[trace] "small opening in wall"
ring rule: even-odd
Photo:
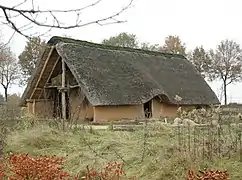
[[[62,111],[62,94],[56,90],[56,95],[54,101],[54,112],[53,114],[54,118],[63,118]],[[67,92],[65,92],[66,106],[66,119],[70,119],[70,104],[69,97]]]
[[[145,117],[147,118],[151,118],[152,116],[152,100],[149,101],[143,104],[145,105],[143,105],[144,109]]]
[[[68,92],[65,92],[66,106],[66,119],[68,119],[69,121],[70,117],[70,105],[69,96]]]
[[[201,105],[197,105],[196,108],[197,110],[202,109],[202,106]]]

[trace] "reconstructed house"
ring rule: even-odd
[[[137,49],[125,48],[109,46],[66,38],[58,37],[52,37],[48,42],[48,44],[26,88],[21,100],[21,106],[27,106],[28,112],[43,118],[58,118],[82,120],[87,119],[97,122],[125,119],[136,119],[148,117],[156,118],[168,116],[175,116],[178,107],[192,108],[198,108],[220,103],[215,94],[200,74],[195,69],[191,63],[182,55],[148,51]]]

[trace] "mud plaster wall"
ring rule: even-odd
[[[83,105],[84,94],[79,90],[81,89],[76,88],[75,89],[71,89],[69,97],[70,107],[70,118],[73,120],[83,121],[85,119],[92,119],[94,115],[93,108],[93,107],[88,101],[88,105],[87,107],[84,103]]]
[[[153,116],[154,118],[165,117],[175,117],[177,115],[177,111],[178,107],[177,105],[171,105],[164,103],[160,102],[156,99],[154,99],[152,100]],[[190,105],[188,106],[182,106],[181,105],[182,109],[186,110],[195,108],[195,106]]]
[[[28,113],[40,118],[46,118],[50,119],[53,118],[53,109],[54,105],[53,101],[49,100],[45,100],[47,101],[43,101],[29,102],[27,103]]]
[[[54,102],[49,100],[50,101],[47,101],[35,102],[35,114],[37,117],[46,118],[53,118]]]
[[[29,114],[33,114],[33,103],[29,102],[27,104],[27,113]]]
[[[130,119],[137,119],[144,118],[144,116],[143,105],[133,105],[131,106],[95,106],[94,109],[94,122],[103,122],[119,120]]]

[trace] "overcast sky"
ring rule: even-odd
[[[116,19],[129,21],[121,24],[114,24],[105,26],[93,25],[70,30],[54,30],[47,34],[45,38],[47,39],[54,35],[67,35],[78,39],[96,42],[100,42],[105,38],[116,35],[121,32],[135,33],[138,38],[141,42],[146,42],[163,44],[165,37],[169,35],[179,35],[189,50],[197,46],[202,45],[206,48],[215,48],[220,41],[226,39],[234,40],[242,46],[242,13],[241,9],[242,5],[242,0],[148,0],[134,0],[133,6]],[[119,11],[124,5],[128,4],[129,0],[103,0],[100,4],[87,10],[81,14],[83,22],[85,22],[107,16]],[[44,9],[58,9],[77,8],[85,6],[86,4],[95,1],[87,0],[70,0],[66,1],[54,0],[35,0],[36,5]],[[228,87],[228,102],[242,102],[242,83],[237,83]],[[11,42],[12,49],[17,56],[25,47],[26,39],[20,35],[16,34]],[[220,98],[221,92],[221,82],[208,83]],[[73,15],[60,16],[61,22],[69,23],[76,20]],[[1,26],[2,33],[6,41],[13,31],[6,27]],[[23,92],[23,88],[19,88],[13,85],[10,92]],[[4,2],[4,5],[13,5],[22,1],[17,0],[12,0],[8,2]],[[33,28],[28,32],[43,32],[47,29]],[[17,23],[21,25],[25,23],[22,19],[18,19]],[[26,4],[23,8],[29,6]]]

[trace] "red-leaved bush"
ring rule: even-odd
[[[97,179],[104,180],[118,180],[124,175],[125,175],[122,164],[120,163],[115,162],[111,163],[110,162],[100,171],[93,169],[90,170],[87,166],[87,173],[85,178],[88,180],[93,180],[99,178]]]
[[[2,180],[5,176],[6,178],[6,175],[1,165],[0,167],[0,180]]]
[[[227,171],[223,171],[208,169],[203,170],[205,171],[199,171],[199,173],[195,173],[195,171],[194,170],[190,170],[188,171],[188,175],[187,180],[229,180],[229,175]]]
[[[122,164],[117,162],[109,162],[105,167],[100,170],[92,169],[87,166],[85,174],[80,176],[74,176],[63,170],[62,168],[64,164],[63,158],[58,157],[54,156],[41,156],[33,157],[27,154],[13,154],[3,159],[3,160],[0,164],[0,180],[61,180],[120,180],[138,180],[135,177],[131,178],[127,178]],[[203,171],[199,171],[199,173],[195,173],[193,170],[189,170],[187,180],[228,180],[229,178],[227,171],[222,171],[207,169]]]
[[[27,154],[15,154],[13,155],[8,156],[10,157],[5,158],[5,160],[2,164],[2,177],[6,177],[7,179],[14,180],[39,179],[44,180],[57,179],[61,180],[62,179],[66,179],[70,177],[70,175],[62,170],[63,160],[64,159],[54,156],[46,156],[32,157]]]
[[[63,159],[55,156],[43,156],[33,157],[27,154],[14,154],[5,158],[0,165],[0,180],[6,179],[9,180],[80,180],[78,179],[86,180],[118,180],[123,179],[125,174],[122,164],[117,162],[109,163],[102,169],[100,171],[93,169],[89,169],[88,165],[85,175],[81,177],[71,175],[67,172],[63,171],[62,167],[64,164]],[[126,180],[131,178],[125,178]]]

